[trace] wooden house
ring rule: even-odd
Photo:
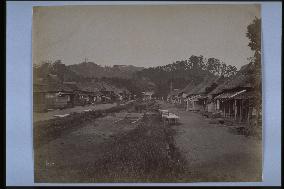
[[[88,104],[96,103],[100,103],[102,101],[102,97],[103,95],[100,91],[99,87],[93,82],[85,82],[83,83],[78,83],[78,90],[75,91],[77,99],[78,102],[79,100],[79,103]]]
[[[169,93],[167,97],[167,101],[170,103],[176,104],[179,103],[179,99],[178,96],[180,92],[180,89],[175,89]]]
[[[254,86],[255,78],[254,71],[254,67],[252,64],[248,64],[243,66],[238,73],[227,81],[217,88],[211,93],[213,96],[213,101],[215,105],[215,111],[220,111],[224,117],[228,118],[233,119],[240,122],[249,122],[253,117],[256,111],[256,92]]]
[[[73,101],[74,95],[72,89],[66,86],[61,83],[34,83],[33,88],[33,105],[34,111],[45,111],[48,109],[60,109],[68,107],[73,107]]]
[[[195,83],[192,81],[190,82],[189,82],[185,88],[179,91],[178,95],[179,101],[180,106],[186,110],[187,108],[187,98],[192,90],[196,87]]]
[[[190,111],[188,110],[194,111],[198,111],[205,110],[206,108],[207,99],[208,89],[213,86],[214,88],[214,82],[216,78],[213,78],[213,76],[207,76],[203,81],[194,87],[188,92],[187,91],[186,102],[186,111]]]
[[[155,93],[152,91],[145,91],[143,92],[142,93],[142,99],[143,101],[147,101],[152,100],[152,95]]]

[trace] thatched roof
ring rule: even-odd
[[[75,82],[63,82],[63,85],[68,87],[69,88],[73,90],[78,90],[79,89],[77,83]]]
[[[181,90],[179,89],[175,89],[169,93],[168,96],[177,96]]]
[[[256,77],[254,74],[254,65],[250,63],[245,65],[238,71],[238,72],[236,75],[231,77],[226,81],[211,92],[208,94],[218,94],[225,90],[229,90],[240,87],[248,88],[253,87],[254,78]]]
[[[193,88],[187,93],[188,95],[203,94],[208,93],[208,88],[209,90],[211,86],[212,87],[213,84],[219,82],[217,81],[221,79],[216,76],[211,77],[213,76],[209,76],[205,77],[203,81],[199,84]]]
[[[190,92],[194,87],[196,87],[195,83],[192,81],[190,82],[189,82],[187,86],[183,89],[179,92],[187,93],[186,94]]]
[[[61,83],[51,82],[53,83],[37,83],[33,85],[33,92],[58,92],[62,91],[67,92],[72,92],[73,90],[73,89]]]
[[[99,91],[99,87],[94,83],[90,82],[86,83],[87,82],[81,82],[83,83],[78,83],[77,85],[79,90],[87,92],[97,92]]]

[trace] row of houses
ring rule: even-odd
[[[258,98],[261,98],[260,91],[256,91],[255,81],[258,76],[254,74],[254,65],[250,63],[242,67],[236,75],[229,78],[219,77],[214,78],[210,77],[205,78],[200,84],[196,85],[192,82],[188,84],[185,88],[181,90],[177,89],[173,91],[169,94],[167,98],[168,102],[180,105],[187,111],[202,111],[207,112],[213,114],[218,113],[227,118],[232,119],[239,122],[249,122],[255,119],[257,115],[257,113],[261,114],[261,109],[257,108],[257,105],[260,105]]]
[[[120,89],[113,86],[103,82],[75,83],[77,82],[50,82],[46,83],[40,82],[34,82],[33,87],[34,111],[43,111],[49,109],[53,109],[64,108],[96,103],[107,103],[117,101],[130,100],[131,94],[126,88]]]

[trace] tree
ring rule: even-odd
[[[246,35],[249,39],[250,41],[248,45],[254,53],[254,57],[250,57],[250,61],[255,65],[256,70],[256,74],[260,74],[261,72],[261,19],[260,19],[256,17],[255,18],[252,23],[247,26],[247,31]]]
[[[237,70],[238,69],[234,66],[228,65],[226,68],[226,75],[224,76],[230,77],[236,74]]]
[[[261,48],[261,20],[259,18],[255,18],[251,24],[249,26],[248,24],[246,36],[248,37],[250,41],[248,45],[251,49],[252,50],[256,53],[260,54]]]
[[[254,65],[255,69],[254,70],[254,86],[256,99],[255,104],[255,106],[257,114],[256,121],[260,120],[261,116],[260,112],[262,108],[261,103],[262,103],[261,98],[261,19],[257,18],[255,18],[252,22],[252,23],[247,26],[247,31],[246,35],[249,39],[250,41],[248,45],[254,53],[254,56],[250,58],[250,63]]]
[[[249,39],[250,41],[248,45],[254,53],[254,56],[250,58],[251,63],[255,65],[255,74],[260,76],[261,70],[261,21],[259,18],[255,18],[252,23],[247,26],[247,31],[246,35]],[[260,79],[259,77],[259,81],[256,81],[256,85],[261,84],[259,83]]]

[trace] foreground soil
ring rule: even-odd
[[[262,169],[262,141],[253,137],[247,137],[230,132],[230,127],[218,124],[209,124],[210,120],[203,117],[197,113],[183,111],[170,104],[160,102],[159,107],[169,110],[181,117],[178,125],[164,125],[156,111],[158,107],[146,110],[148,105],[132,106],[125,108],[114,108],[108,113],[104,112],[77,114],[72,115],[64,121],[53,121],[50,126],[47,121],[36,127],[40,132],[36,136],[37,142],[42,141],[35,146],[35,182],[53,183],[100,182],[180,182],[241,182],[252,182],[261,181]]]
[[[243,135],[238,135],[232,132],[230,126],[219,124],[209,124],[211,120],[200,115],[199,113],[189,112],[179,109],[170,104],[161,103],[161,107],[177,114],[180,116],[180,124],[172,127],[176,132],[174,136],[176,147],[180,150],[187,162],[186,166],[190,173],[188,173],[189,177],[184,177],[184,182],[225,182],[223,181],[232,182],[258,182],[262,180],[262,141],[255,137],[246,137]]]
[[[173,135],[173,130],[169,127],[164,127],[158,115],[157,114],[145,115],[138,121],[133,121],[133,119],[121,119],[121,116],[125,112],[113,113],[101,118],[97,118],[93,122],[82,125],[76,130],[65,134],[35,149],[35,182],[56,182],[54,183],[71,182],[176,182],[181,179],[185,171],[183,166],[185,163],[178,151],[174,146]]]

